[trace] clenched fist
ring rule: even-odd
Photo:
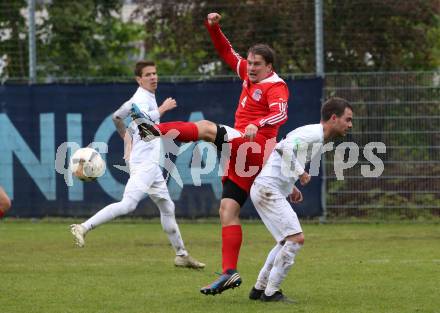
[[[221,19],[221,15],[217,13],[209,13],[207,16],[208,24],[211,26],[219,23],[220,19]]]

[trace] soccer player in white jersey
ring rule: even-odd
[[[137,126],[133,123],[126,129],[124,120],[129,114],[134,103],[157,124],[164,113],[176,107],[176,101],[168,97],[159,108],[156,103],[155,92],[157,88],[158,80],[155,63],[151,61],[140,61],[135,64],[135,76],[139,86],[134,95],[113,114],[113,120],[119,134],[124,141],[124,158],[129,165],[130,177],[125,188],[122,200],[107,206],[102,209],[84,223],[71,225],[71,231],[78,246],[83,247],[85,243],[84,239],[87,232],[119,216],[127,214],[135,210],[139,202],[148,194],[159,208],[162,227],[175,251],[175,265],[193,268],[203,268],[205,265],[190,256],[185,248],[175,217],[175,206],[169,194],[159,163],[160,138],[147,142],[140,139]]]
[[[249,298],[253,300],[272,301],[291,301],[282,294],[280,286],[294,262],[295,257],[304,243],[304,236],[296,214],[286,199],[288,195],[292,203],[302,202],[303,198],[301,191],[294,185],[298,179],[303,186],[310,181],[311,177],[305,170],[305,164],[322,151],[323,144],[336,137],[345,135],[352,127],[352,106],[345,100],[337,97],[328,99],[322,106],[320,123],[303,126],[291,131],[283,140],[278,143],[261,172],[254,181],[250,194],[252,201],[262,220],[277,242],[275,246],[269,253],[265,263],[258,276],[256,283],[250,292]]]

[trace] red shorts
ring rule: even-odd
[[[229,164],[222,179],[223,183],[227,178],[236,184],[248,194],[254,180],[261,170],[265,162],[276,145],[276,138],[269,139],[257,133],[257,135],[253,142],[241,137],[233,139],[230,143],[230,157]]]

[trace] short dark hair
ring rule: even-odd
[[[346,108],[348,108],[352,111],[354,110],[347,100],[337,97],[332,97],[328,99],[327,99],[322,106],[321,111],[321,119],[324,121],[328,121],[334,113],[335,115],[339,117],[343,115]]]
[[[253,54],[262,56],[266,63],[266,64],[270,64],[274,67],[276,60],[276,56],[275,52],[271,47],[266,44],[258,44],[251,46],[248,51],[248,54],[252,53]]]
[[[156,66],[155,62],[154,61],[146,60],[144,61],[138,61],[135,66],[134,72],[135,76],[141,77],[142,76],[142,72],[143,68],[147,67],[148,66]]]

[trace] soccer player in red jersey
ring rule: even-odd
[[[219,23],[221,16],[217,13],[209,13],[205,24],[214,45],[221,58],[232,68],[243,81],[243,86],[235,115],[235,123],[234,128],[204,120],[196,122],[174,122],[155,124],[149,121],[148,114],[141,111],[134,103],[132,111],[132,118],[136,120],[141,117],[147,118],[138,120],[138,124],[141,135],[147,139],[157,136],[169,137],[184,142],[202,140],[213,142],[221,152],[226,142],[230,155],[229,165],[223,177],[223,191],[219,211],[222,228],[222,275],[212,283],[200,289],[203,294],[218,294],[230,288],[238,287],[242,282],[237,270],[238,257],[242,241],[242,231],[239,217],[240,209],[248,197],[252,182],[261,170],[265,157],[268,157],[276,143],[276,138],[279,128],[287,119],[287,105],[289,94],[287,85],[274,71],[274,62],[275,54],[269,46],[262,44],[255,45],[250,48],[246,60],[238,55],[220,29]]]

